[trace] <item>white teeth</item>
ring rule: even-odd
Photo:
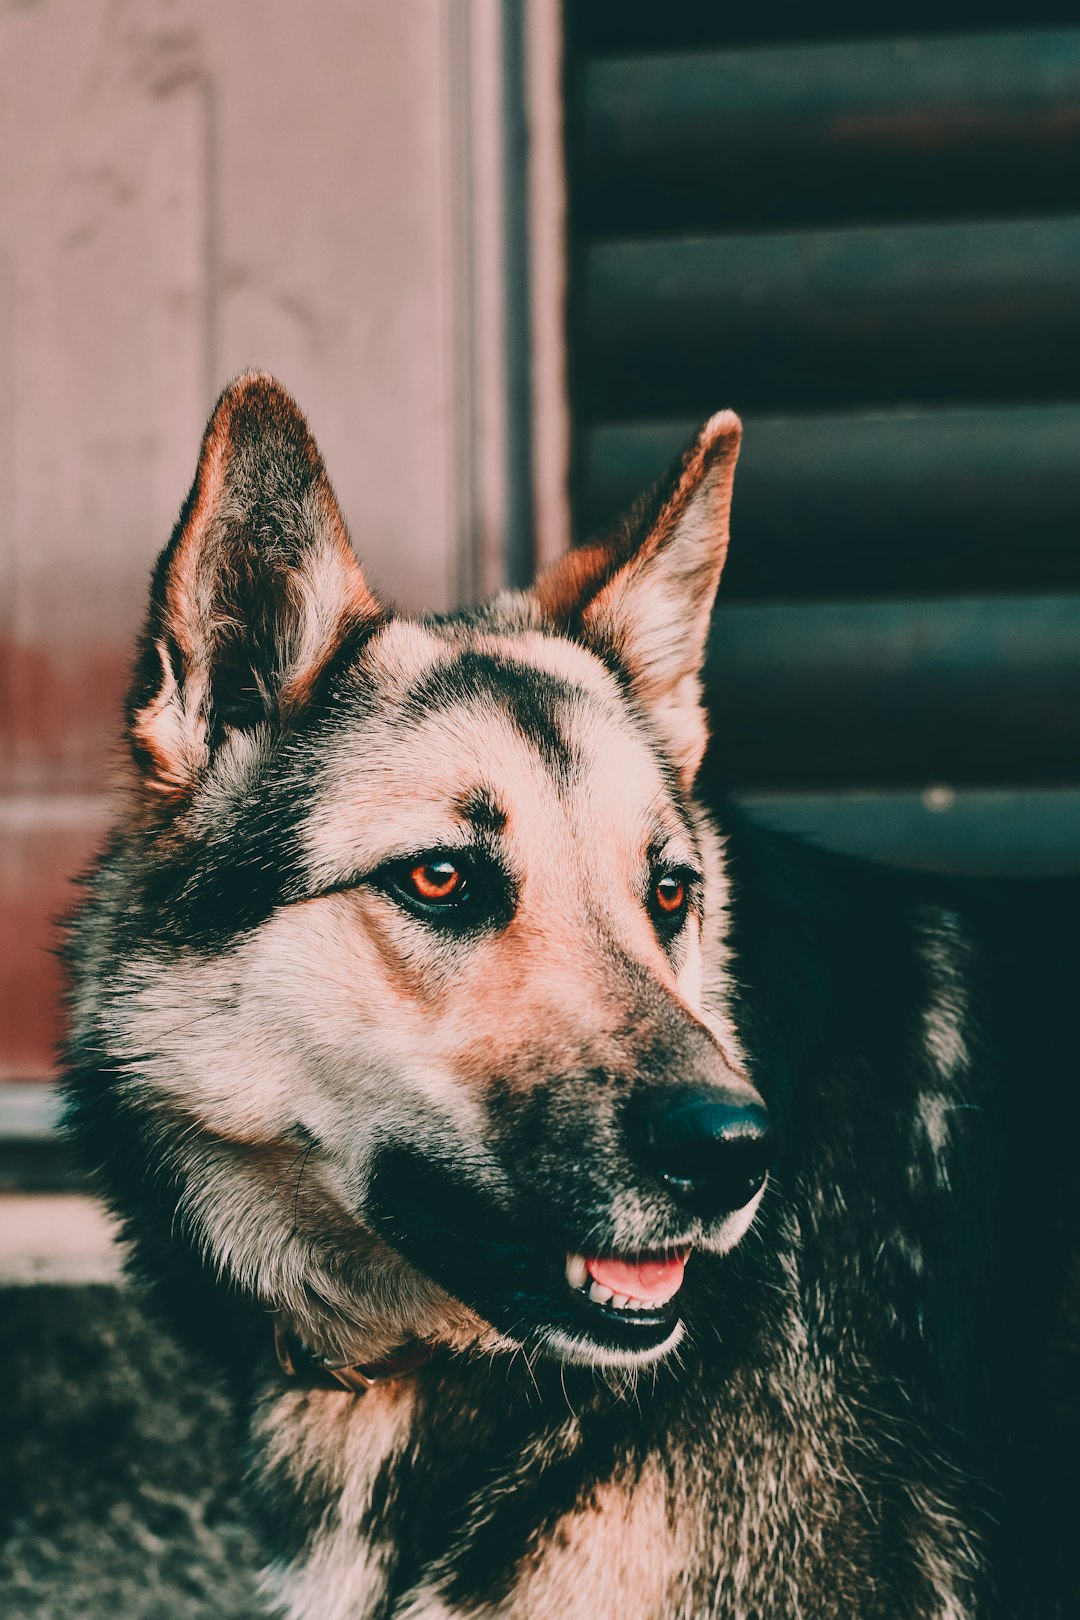
[[[572,1254],[567,1257],[566,1264],[566,1274],[567,1280],[572,1289],[579,1290],[585,1287],[588,1277],[585,1260],[583,1256]]]
[[[568,1283],[573,1290],[584,1293],[587,1298],[598,1305],[610,1304],[613,1308],[621,1310],[630,1309],[637,1312],[652,1310],[650,1302],[615,1293],[590,1277],[585,1259],[582,1255],[572,1254],[567,1256],[565,1264],[565,1273]]]

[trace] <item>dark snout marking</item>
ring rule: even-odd
[[[763,1185],[772,1155],[772,1137],[767,1110],[761,1102],[713,1089],[654,1100],[646,1120],[647,1150],[652,1167],[678,1204],[709,1219],[736,1212],[750,1202]]]

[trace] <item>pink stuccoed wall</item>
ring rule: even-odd
[[[49,917],[69,904],[68,876],[85,863],[103,831],[117,709],[149,571],[189,483],[203,420],[221,383],[249,364],[272,369],[293,389],[311,419],[360,551],[380,585],[409,605],[448,606],[461,575],[454,486],[454,231],[447,29],[453,8],[442,0],[72,0],[0,0],[0,1079],[47,1077],[58,1026],[59,978]]]

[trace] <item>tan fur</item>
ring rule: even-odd
[[[680,1546],[668,1492],[659,1464],[651,1463],[637,1479],[611,1482],[597,1490],[589,1505],[563,1518],[532,1569],[522,1580],[512,1611],[526,1620],[560,1614],[567,1620],[591,1620],[600,1613],[617,1613],[625,1620],[647,1620],[664,1610],[685,1561],[686,1548]]]
[[[610,1616],[625,1620],[652,1620],[656,1615],[678,1613],[672,1605],[690,1548],[683,1543],[688,1521],[673,1512],[670,1488],[658,1464],[649,1463],[639,1477],[609,1481],[597,1489],[588,1503],[563,1516],[522,1564],[513,1592],[504,1604],[469,1610],[469,1620],[592,1620]],[[400,1620],[449,1620],[461,1612],[444,1604],[437,1590],[430,1587],[413,1595],[401,1611]]]
[[[335,1390],[290,1391],[268,1404],[256,1421],[253,1437],[266,1448],[265,1466],[283,1471],[301,1497],[335,1502],[333,1518],[321,1526],[302,1555],[289,1564],[272,1567],[263,1578],[266,1591],[295,1620],[360,1620],[381,1611],[387,1579],[383,1561],[360,1532],[380,1469],[395,1454],[409,1445],[415,1405],[415,1389],[407,1382],[382,1386],[357,1399]]]

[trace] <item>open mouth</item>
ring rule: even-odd
[[[677,1298],[683,1282],[689,1248],[680,1247],[653,1254],[631,1257],[567,1255],[564,1266],[570,1311],[562,1316],[563,1332],[558,1336],[573,1359],[612,1361],[651,1359],[673,1345],[681,1331]],[[570,1341],[563,1337],[569,1327]]]
[[[595,1255],[547,1249],[521,1221],[510,1222],[479,1195],[430,1164],[422,1164],[405,1149],[385,1155],[373,1180],[368,1216],[386,1240],[421,1270],[511,1338],[545,1345],[562,1358],[634,1363],[663,1353],[676,1339],[679,1328],[679,1297],[690,1247],[679,1245],[636,1255]]]
[[[682,1285],[688,1249],[678,1249],[661,1255],[624,1259],[612,1257],[588,1257],[577,1254],[567,1255],[565,1267],[566,1280],[575,1295],[590,1306],[600,1310],[610,1320],[642,1319],[652,1323],[671,1318],[670,1306]]]

